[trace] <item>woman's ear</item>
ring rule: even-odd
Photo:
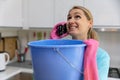
[[[89,28],[92,28],[93,24],[93,20],[90,20],[89,23]]]

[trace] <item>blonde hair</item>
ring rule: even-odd
[[[79,9],[83,11],[88,21],[89,19],[89,21],[92,20],[93,22],[93,17],[91,13],[87,8],[80,6],[74,6],[73,8],[72,6],[72,10],[71,8],[69,12],[74,9]],[[98,40],[98,36],[96,31],[92,28],[91,27],[88,31],[87,38],[89,39],[93,39]]]

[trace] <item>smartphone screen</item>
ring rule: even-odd
[[[55,28],[57,28],[56,32],[57,36],[60,36],[66,33],[67,33],[67,28],[66,24],[62,25],[59,25]]]

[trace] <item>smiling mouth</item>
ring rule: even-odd
[[[70,32],[72,30],[74,30],[78,27],[76,26],[70,26],[69,28]]]

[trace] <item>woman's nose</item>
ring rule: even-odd
[[[69,25],[70,24],[72,24],[76,21],[73,19],[72,19],[68,20]]]

